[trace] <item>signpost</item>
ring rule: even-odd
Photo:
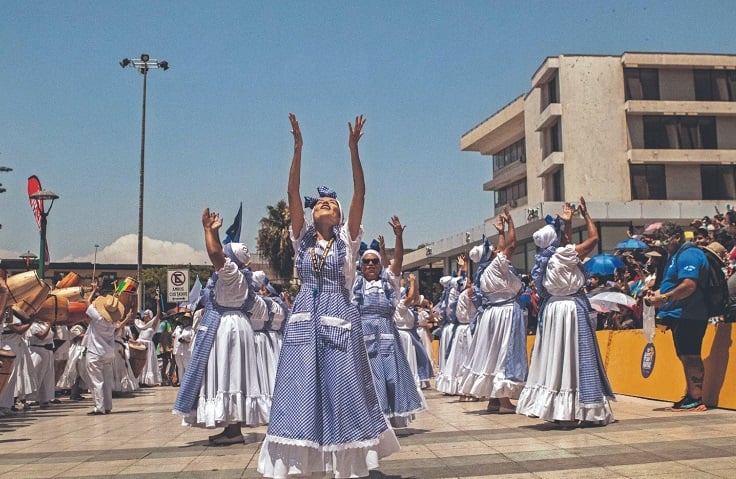
[[[179,303],[188,301],[189,287],[189,269],[177,269],[175,270],[167,270],[167,302],[179,304]]]

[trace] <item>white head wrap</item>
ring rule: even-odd
[[[444,276],[440,278],[439,283],[442,285],[440,286],[446,287],[449,283],[452,278],[451,276]]]
[[[533,233],[533,239],[536,246],[543,249],[548,247],[549,245],[553,243],[557,236],[555,229],[552,225],[547,225]]]
[[[379,252],[373,249],[366,249],[361,256],[361,261],[367,254],[371,254],[376,255],[379,261],[379,266],[382,266],[382,258]]]
[[[244,243],[226,243],[223,248],[226,257],[238,265],[238,267],[242,267],[250,261],[250,256],[248,248]]]
[[[470,250],[469,254],[469,258],[475,263],[477,263],[481,261],[483,253],[483,245],[476,245]]]
[[[266,275],[264,271],[257,271],[253,272],[252,277],[252,282],[253,286],[257,289],[260,289],[266,277]]]

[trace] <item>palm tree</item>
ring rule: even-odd
[[[290,214],[286,201],[282,199],[274,205],[267,205],[268,215],[260,220],[260,226],[257,239],[257,247],[260,254],[267,260],[269,264],[278,274],[279,278],[286,279],[292,278],[294,262],[294,253],[292,244],[289,236]]]

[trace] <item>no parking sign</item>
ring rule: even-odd
[[[176,303],[184,302],[188,301],[189,283],[189,270],[167,270],[167,302]]]

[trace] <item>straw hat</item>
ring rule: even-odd
[[[705,248],[716,256],[721,262],[725,264],[726,260],[728,257],[728,252],[724,246],[718,242],[714,241],[709,243]]]
[[[119,301],[117,297],[111,295],[99,296],[94,300],[93,305],[95,308],[106,321],[111,322],[121,321],[124,313],[124,305]]]

